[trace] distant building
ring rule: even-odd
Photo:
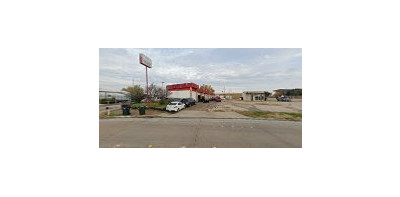
[[[244,91],[242,95],[242,99],[246,101],[266,101],[268,96],[270,95],[270,93],[266,91]]]
[[[222,93],[217,93],[215,94],[221,98],[224,98],[228,100],[238,100],[242,97],[242,93],[228,93],[220,92]]]
[[[124,91],[120,91],[104,90],[99,90],[99,98],[100,102],[102,99],[105,103],[107,99],[108,100],[112,100],[115,102],[120,102],[131,101],[131,94],[128,92]]]

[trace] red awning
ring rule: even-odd
[[[195,90],[199,88],[200,87],[196,84],[192,83],[186,83],[182,84],[175,84],[166,86],[166,87],[168,91],[179,90],[187,90],[191,88],[192,88],[193,91],[197,91]]]

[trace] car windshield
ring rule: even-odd
[[[177,105],[179,103],[177,102],[172,102],[168,105]]]

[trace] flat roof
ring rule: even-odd
[[[248,93],[256,93],[260,94],[269,93],[266,91],[244,91],[243,93],[247,94]]]

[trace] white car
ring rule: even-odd
[[[181,110],[185,108],[185,105],[183,103],[179,102],[173,102],[169,103],[166,107],[166,110],[169,111],[176,111],[176,112]]]

